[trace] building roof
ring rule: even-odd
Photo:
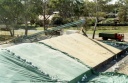
[[[48,18],[48,20],[52,20],[52,18],[53,18],[55,14],[51,14],[53,15],[45,15],[45,18]],[[40,20],[44,20],[44,16],[43,15],[39,15],[38,18]]]

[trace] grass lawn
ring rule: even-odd
[[[101,32],[114,33],[128,33],[128,26],[115,26],[117,27],[113,26],[99,26],[101,27],[97,27],[96,34],[99,34]],[[9,39],[13,37],[10,37],[10,35],[9,31],[0,31],[0,41],[4,41]],[[33,28],[35,27],[30,27],[30,31],[28,31],[28,35],[30,35],[36,33],[37,33],[37,31],[40,32],[38,31],[43,31],[43,27],[37,27]],[[17,30],[15,31],[15,35],[24,35],[24,29],[20,29],[22,30]],[[80,30],[80,28],[76,27],[71,27],[69,28],[65,28],[64,31],[69,30]],[[93,30],[94,26],[92,26],[87,32],[87,34],[93,34]],[[31,30],[35,30],[35,31],[31,31]],[[50,29],[52,29],[51,27]]]
[[[128,26],[115,26],[117,27],[113,26],[105,26],[101,27],[102,26],[98,27],[97,26],[96,34],[103,32],[108,33],[128,33]],[[93,28],[95,27],[90,27],[92,28],[87,31],[88,34],[92,34],[93,32]]]
[[[9,35],[0,35],[0,41],[5,41],[9,39],[11,39],[14,38]]]

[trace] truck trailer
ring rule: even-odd
[[[114,39],[118,41],[124,41],[124,34],[116,33],[99,33],[99,37],[102,37],[103,40]]]

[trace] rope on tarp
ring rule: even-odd
[[[80,20],[73,22],[65,24],[60,26],[54,27],[51,29],[50,29],[43,31],[30,35],[26,36],[22,36],[21,38],[18,38],[18,40],[23,41],[21,40],[28,39],[35,38],[39,35],[47,33],[50,33],[54,31],[59,30],[66,28],[69,28],[74,25],[82,25],[86,22],[85,21],[83,18],[82,20]]]
[[[60,52],[68,56],[73,59],[86,66],[87,68],[92,69],[91,67],[87,65],[83,62],[77,58],[76,58],[72,56],[67,53],[55,48],[42,42],[37,42],[38,44],[42,44],[52,49]]]
[[[84,65],[85,66],[91,70],[89,70],[92,74],[96,75],[100,73],[98,73],[94,70],[93,69],[93,68],[87,65],[79,59],[70,55],[67,53],[53,47],[42,42],[36,42],[36,43],[45,45],[46,46],[52,49],[60,52],[64,54],[78,62]],[[84,75],[81,76],[85,76],[86,75],[87,78],[90,78],[90,76],[89,76],[85,74]],[[70,82],[69,81],[69,83],[70,83]],[[72,82],[71,81],[71,83],[72,83]],[[73,81],[73,83],[74,83],[74,82]],[[81,81],[81,83],[82,83],[82,82]]]
[[[48,33],[53,31],[56,30],[60,29],[69,28],[74,25],[78,25],[86,23],[85,22],[85,20],[77,20],[79,21],[69,23],[56,27],[55,27],[51,29],[47,29],[49,30],[39,32],[28,36],[26,37],[29,38],[42,34],[43,34],[47,32],[48,32]]]

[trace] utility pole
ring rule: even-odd
[[[93,34],[92,40],[93,39],[95,38],[95,34],[98,21],[98,17],[97,13],[98,9],[98,4],[97,0],[95,0],[96,6],[96,11],[95,24]]]

